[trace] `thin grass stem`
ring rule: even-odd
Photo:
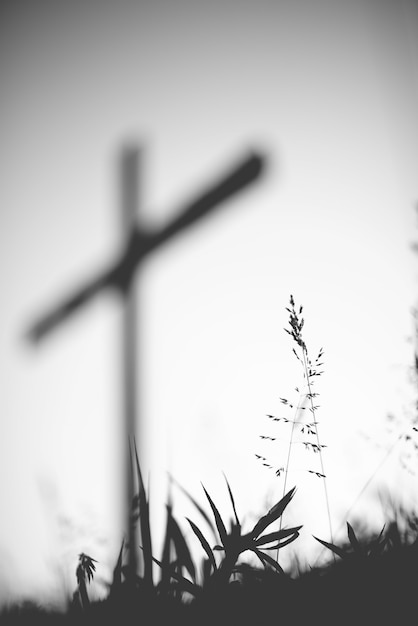
[[[300,409],[300,398],[298,404],[295,411],[294,418],[292,421],[292,425],[290,437],[289,442],[288,451],[285,470],[284,473],[284,480],[282,497],[284,497],[286,492],[287,482],[290,464],[291,453],[292,449],[293,441],[293,437],[297,420],[298,413]],[[279,529],[282,530],[283,520],[283,516],[281,516],[280,519]],[[280,549],[278,546],[276,556],[277,563],[279,559],[279,555]]]
[[[312,386],[311,385],[307,362],[306,355],[307,350],[305,345],[303,345],[303,362],[308,389],[309,394],[308,394],[310,402],[312,415],[313,415],[314,423],[316,423],[315,430],[319,454],[321,470],[325,496],[331,543],[333,543],[333,535],[329,501],[327,486],[322,453],[322,449],[319,438],[318,428],[313,400]]]

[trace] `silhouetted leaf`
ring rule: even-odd
[[[171,504],[171,496],[169,495],[167,507],[167,513],[166,524],[162,554],[161,567],[162,571],[161,576],[161,584],[163,587],[169,584],[170,580],[169,571],[171,551],[171,541],[170,522],[172,505]]]
[[[133,438],[133,442],[137,474],[139,486],[140,523],[141,536],[142,542],[142,547],[144,555],[144,578],[146,582],[152,586],[153,585],[152,564],[152,547],[149,512],[149,505],[147,499],[139,462],[135,438]]]
[[[375,556],[380,554],[383,553],[388,541],[388,537],[384,537],[383,534],[385,529],[385,525],[384,525],[381,530],[378,537],[370,544],[370,553],[369,551],[370,556]]]
[[[259,520],[254,527],[250,535],[254,538],[258,537],[267,527],[280,517],[294,495],[297,487],[293,487],[275,506],[270,509],[268,513]]]
[[[79,584],[87,578],[89,582],[93,579],[94,573],[96,569],[94,563],[98,561],[83,553],[79,553],[79,564],[76,571],[77,580]]]
[[[235,503],[231,488],[230,487],[229,483],[225,474],[223,474],[226,482],[229,494],[231,501],[232,506],[237,526],[241,526],[240,525],[239,519],[237,515]]]
[[[124,542],[122,539],[122,544],[116,564],[113,571],[113,579],[111,585],[111,593],[112,593],[119,589],[122,583],[122,560],[123,554]]]
[[[215,528],[211,519],[206,512],[193,497],[189,494],[187,490],[170,475],[170,480],[176,484],[176,485],[183,493],[192,503],[199,512],[202,517],[207,523],[215,535]]]
[[[341,548],[333,544],[329,543],[314,536],[313,536],[316,540],[334,553],[341,557],[343,559],[347,557],[347,553]]]
[[[354,530],[351,525],[347,521],[347,526],[348,536],[350,543],[354,551],[355,552],[359,554],[363,554],[362,548],[355,534]]]
[[[213,568],[215,571],[217,568],[215,559],[211,548],[208,542],[199,528],[195,523],[188,518],[186,518],[190,525],[193,531],[199,540],[203,548],[206,553]]]
[[[265,554],[255,547],[252,551],[254,552],[263,564],[265,567],[266,563],[267,563],[279,573],[284,575],[284,571],[277,561],[276,561],[271,557],[269,555]]]
[[[168,507],[169,511],[169,520],[168,524],[170,537],[173,542],[178,559],[178,565],[187,569],[193,580],[195,580],[196,575],[194,563],[191,557],[190,551],[179,526],[172,514],[171,507]]]
[[[212,509],[214,516],[217,529],[222,543],[225,549],[228,541],[228,537],[226,529],[224,523],[218,510],[204,486],[202,485],[206,496]]]
[[[170,568],[169,575],[180,584],[180,586],[183,590],[188,592],[194,596],[198,596],[201,592],[201,588],[197,585],[191,581],[176,572],[174,568],[175,564],[172,565],[174,566]],[[162,563],[154,557],[151,558],[158,566],[162,567]]]
[[[283,529],[264,535],[263,535],[254,541],[254,545],[258,547],[258,546],[273,542],[274,541],[279,541],[282,539],[290,538],[291,539],[279,545],[280,547],[295,540],[299,535],[299,531],[303,526],[298,526],[287,529]]]

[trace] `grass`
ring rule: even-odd
[[[164,586],[157,584],[153,591],[145,593],[139,583],[134,594],[126,588],[123,581],[117,593],[111,592],[105,600],[92,603],[84,608],[72,605],[66,613],[55,613],[33,605],[16,606],[2,613],[2,624],[109,624],[198,625],[265,624],[275,623],[294,624],[318,623],[325,626],[333,624],[411,624],[416,622],[416,600],[418,546],[416,528],[410,528],[407,538],[396,524],[386,526],[377,536],[357,535],[353,528],[349,529],[346,543],[330,548],[336,551],[336,561],[300,574],[293,578],[270,567],[253,567],[244,563],[235,565],[236,576],[233,581],[218,580],[215,586],[210,585],[211,574],[199,593],[188,599],[180,574],[175,574],[176,567],[172,561],[171,581]]]
[[[291,418],[279,417],[270,414],[266,416],[275,423],[283,422],[287,425],[291,424],[288,447],[285,465],[273,466],[274,461],[269,461],[267,457],[257,454],[256,456],[267,469],[275,469],[275,475],[279,478],[284,475],[283,490],[283,495],[285,494],[288,482],[293,447],[297,444],[303,445],[307,451],[315,453],[319,457],[320,465],[317,469],[307,468],[307,472],[314,475],[322,481],[324,490],[325,504],[328,519],[330,538],[333,542],[333,534],[323,455],[323,450],[326,446],[320,442],[317,414],[319,407],[316,403],[320,393],[314,391],[315,381],[324,373],[318,369],[322,366],[323,348],[319,350],[316,360],[312,361],[303,334],[304,322],[302,305],[297,309],[293,296],[291,294],[289,304],[286,310],[289,314],[289,328],[284,329],[295,345],[292,349],[294,355],[302,368],[303,382],[302,387],[296,387],[297,400],[292,403],[285,398],[280,398],[281,403],[288,409],[294,412]],[[276,442],[276,437],[265,435],[259,436],[267,442],[272,443]],[[279,561],[279,548],[276,555]],[[298,432],[300,439],[295,439]],[[304,416],[308,413],[308,419]]]
[[[290,328],[286,329],[295,344],[293,351],[302,368],[304,383],[294,404],[282,397],[284,407],[293,412],[292,418],[268,416],[270,420],[290,426],[289,441],[285,464],[271,464],[264,455],[256,455],[266,468],[274,470],[278,478],[284,477],[282,497],[249,528],[243,529],[231,486],[225,476],[225,488],[229,497],[229,515],[223,514],[210,493],[202,484],[203,505],[184,491],[194,505],[195,515],[180,521],[175,518],[171,494],[166,507],[166,526],[161,555],[154,555],[149,508],[149,496],[144,485],[135,442],[131,442],[132,470],[136,478],[137,492],[132,503],[132,519],[138,526],[140,541],[133,558],[132,547],[122,542],[107,597],[100,601],[90,601],[89,586],[100,566],[93,557],[81,553],[75,574],[75,591],[65,612],[53,611],[38,605],[24,602],[2,609],[0,624],[101,624],[188,625],[304,624],[308,622],[322,625],[411,624],[416,622],[415,594],[418,581],[418,519],[399,507],[379,533],[365,532],[360,523],[346,523],[347,539],[337,545],[333,539],[322,450],[324,446],[319,439],[315,383],[319,376],[323,350],[312,362],[302,335],[303,326],[302,307],[297,309],[292,296],[288,310]],[[288,546],[297,543],[302,525],[287,528],[283,521],[285,513],[298,493],[295,486],[287,490],[293,447],[297,443],[296,433],[303,436],[301,443],[319,459],[319,469],[306,469],[323,482],[330,529],[330,540],[314,537],[330,557],[324,565],[288,573],[279,565],[279,553]],[[249,552],[258,560],[258,565],[250,565],[241,558]],[[186,540],[185,526],[192,532],[191,539]],[[193,542],[200,552],[200,557],[194,557]],[[262,436],[269,443],[274,443],[276,437]]]

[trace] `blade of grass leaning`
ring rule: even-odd
[[[171,541],[170,530],[170,518],[172,505],[171,504],[171,499],[170,495],[168,499],[167,510],[167,515],[165,533],[163,547],[162,551],[161,568],[161,582],[160,580],[162,586],[168,585],[170,581],[169,573],[168,572],[170,564]]]
[[[185,567],[185,568],[189,573],[193,581],[196,582],[196,572],[189,548],[180,528],[170,510],[169,513],[169,518],[170,536],[172,539],[178,559],[178,564]]]
[[[277,561],[276,561],[271,557],[269,555],[265,554],[256,548],[255,547],[252,551],[255,553],[265,567],[266,562],[267,563],[280,574],[284,574],[284,571]]]
[[[169,474],[170,480],[175,483],[180,490],[192,503],[206,522],[214,534],[217,534],[212,520],[203,508],[183,486],[173,477]]]
[[[214,555],[212,550],[208,542],[199,528],[193,521],[186,517],[186,518],[190,525],[194,533],[197,537],[201,543],[202,547],[207,555],[210,562],[212,566],[214,571],[216,571],[217,567]]]
[[[225,525],[219,512],[209,494],[205,488],[202,483],[203,488],[212,510],[214,515],[216,526],[218,530],[221,541],[225,549],[228,542],[228,536]]]
[[[169,575],[176,581],[181,584],[183,590],[188,592],[196,597],[198,596],[201,590],[199,586],[178,573],[172,568],[170,568]],[[163,564],[159,560],[152,556],[152,560],[161,568]]]
[[[280,541],[281,539],[290,538],[290,541],[287,539],[287,543],[295,540],[299,535],[299,531],[303,526],[298,526],[287,529],[284,529],[264,535],[255,540],[254,543],[257,546],[263,545],[269,543],[273,541]],[[282,545],[286,545],[284,542],[281,546]]]
[[[153,586],[152,558],[152,546],[150,525],[149,512],[149,504],[147,500],[146,494],[141,472],[140,467],[135,438],[134,437],[133,441],[137,474],[138,478],[139,490],[140,518],[140,525],[142,542],[142,546],[144,557],[144,581],[151,586]]]
[[[384,537],[385,524],[381,530],[378,537],[371,543],[370,550],[370,556],[376,556],[382,554],[388,542],[388,536]]]
[[[273,545],[267,546],[262,546],[262,549],[265,550],[281,549],[283,547],[291,543],[296,540],[299,535],[300,534],[295,534],[295,535],[281,542],[279,542]]]
[[[345,558],[347,557],[347,553],[341,548],[333,544],[320,539],[313,535],[314,539],[330,550],[330,551],[344,559]]]
[[[230,498],[232,505],[233,510],[237,526],[240,526],[239,517],[238,519],[236,508],[234,499],[230,485],[225,474],[223,474],[226,482]]]
[[[114,593],[118,591],[122,584],[122,563],[124,544],[124,540],[122,540],[122,544],[116,564],[113,570],[113,577],[110,589],[110,593]]]
[[[267,514],[262,517],[256,524],[250,534],[252,538],[258,537],[261,533],[266,528],[281,516],[294,495],[297,487],[293,487],[278,503],[269,510]]]
[[[351,545],[355,553],[361,555],[363,554],[363,550],[355,534],[355,532],[351,525],[347,521],[347,527],[348,537]]]

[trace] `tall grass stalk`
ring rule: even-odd
[[[320,442],[318,428],[318,423],[316,417],[316,408],[313,402],[314,395],[312,391],[311,381],[312,371],[309,364],[309,370],[308,367],[308,356],[305,343],[303,345],[303,361],[305,373],[307,379],[308,391],[308,397],[310,405],[310,410],[313,417],[313,422],[315,426],[314,430],[316,437],[320,462],[321,472],[327,511],[327,513],[331,542],[333,542],[333,533],[327,485],[322,452],[322,446]]]
[[[309,402],[309,409],[312,415],[313,419],[311,431],[315,434],[316,440],[316,448],[312,448],[319,454],[322,481],[323,485],[331,542],[333,543],[333,534],[328,493],[322,450],[324,446],[320,442],[318,427],[318,422],[316,416],[316,411],[318,407],[314,405],[314,399],[317,395],[312,388],[314,378],[320,376],[322,372],[318,372],[316,368],[322,364],[319,362],[323,354],[322,349],[320,350],[314,366],[310,360],[307,347],[302,335],[302,331],[304,324],[304,319],[299,317],[302,313],[303,307],[301,306],[297,314],[293,297],[291,294],[290,299],[290,308],[287,309],[290,315],[289,322],[291,330],[285,329],[287,333],[291,335],[293,339],[301,349],[302,355],[302,364],[308,391],[306,396]],[[301,358],[296,354],[299,359]]]
[[[315,361],[311,361],[306,344],[303,338],[302,330],[304,326],[304,320],[301,316],[303,309],[302,305],[296,312],[294,297],[290,295],[290,306],[285,308],[289,314],[289,328],[283,329],[291,336],[297,347],[293,349],[293,353],[301,365],[305,382],[304,389],[300,390],[296,387],[299,398],[292,420],[268,415],[269,418],[275,421],[283,421],[292,423],[287,453],[286,463],[284,467],[279,467],[276,471],[276,477],[284,473],[283,495],[286,493],[287,483],[291,460],[292,450],[295,443],[294,438],[298,426],[300,426],[300,432],[315,436],[316,443],[306,440],[301,442],[306,448],[318,453],[320,464],[320,472],[309,469],[307,471],[322,479],[331,541],[333,543],[333,534],[325,470],[322,450],[325,446],[320,441],[318,429],[317,412],[318,407],[313,400],[319,395],[313,391],[314,379],[323,373],[317,370],[323,364],[319,362],[324,354],[321,348]],[[312,418],[309,423],[299,419],[300,413],[307,409],[311,412]],[[265,457],[256,455],[266,467],[272,468]],[[289,408],[295,407],[284,398],[280,398],[281,402]],[[276,437],[260,436],[264,439],[275,441]],[[283,522],[280,517],[280,530]],[[279,557],[279,548],[277,554],[277,561]]]

